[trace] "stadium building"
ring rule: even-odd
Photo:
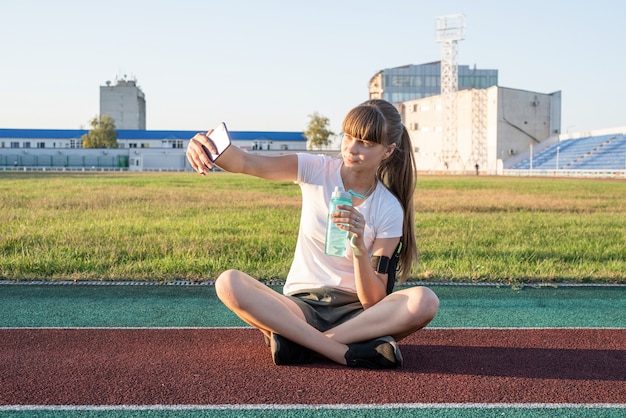
[[[82,136],[89,132],[85,130],[0,129],[0,169],[56,169],[79,170],[116,170],[149,171],[169,170],[176,171],[192,169],[186,159],[185,152],[190,139],[199,131],[118,130],[118,148],[94,149],[82,149]],[[249,152],[283,153],[293,151],[306,151],[307,140],[301,132],[272,132],[230,131],[233,144]]]
[[[505,161],[520,151],[560,133],[561,115],[561,93],[544,94],[498,87],[498,71],[493,69],[480,69],[462,65],[456,66],[456,84],[448,96],[448,109],[442,90],[442,61],[418,65],[411,65],[381,70],[369,80],[369,99],[382,99],[392,102],[399,110],[412,139],[418,170],[440,172],[462,172],[477,170],[484,173],[495,174],[503,169]],[[453,141],[446,143],[446,129],[453,130],[447,134]],[[449,110],[450,105],[454,111]]]
[[[506,160],[549,138],[560,134],[561,118],[561,92],[546,94],[494,86],[485,89],[463,90],[456,92],[457,117],[453,124],[457,141],[453,153],[445,158],[443,135],[446,122],[442,96],[433,96],[422,99],[404,102],[399,105],[406,126],[412,139],[417,165],[421,171],[477,171],[492,174],[501,173]]]

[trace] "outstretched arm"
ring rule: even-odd
[[[245,152],[232,144],[214,161],[211,160],[209,150],[216,151],[215,146],[208,137],[212,131],[205,133],[198,133],[192,138],[187,148],[186,155],[191,167],[200,174],[204,175],[216,165],[226,171],[237,173],[242,173],[266,179],[284,181],[295,181],[297,177],[297,158],[295,154],[276,156],[264,156]]]

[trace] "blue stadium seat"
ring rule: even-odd
[[[590,170],[617,170],[626,169],[626,134],[609,134],[561,141],[545,149],[533,156],[533,169],[542,170],[552,170],[556,169],[565,170],[575,170],[579,169]],[[530,169],[530,158],[517,164],[513,169]]]

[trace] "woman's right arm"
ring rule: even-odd
[[[297,177],[298,164],[297,155],[293,154],[277,156],[264,156],[245,152],[232,144],[213,162],[210,160],[208,150],[214,151],[215,147],[208,137],[210,130],[207,134],[197,133],[190,141],[186,153],[187,158],[192,168],[203,176],[215,166],[221,168],[226,171],[237,173],[242,173],[266,179],[284,181],[295,181]]]

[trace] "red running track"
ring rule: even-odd
[[[212,405],[235,404],[366,404],[411,403],[626,403],[626,329],[425,329],[402,341],[401,348],[405,362],[401,369],[380,371],[347,368],[324,360],[305,366],[274,366],[259,331],[251,329],[0,329],[0,405]]]

